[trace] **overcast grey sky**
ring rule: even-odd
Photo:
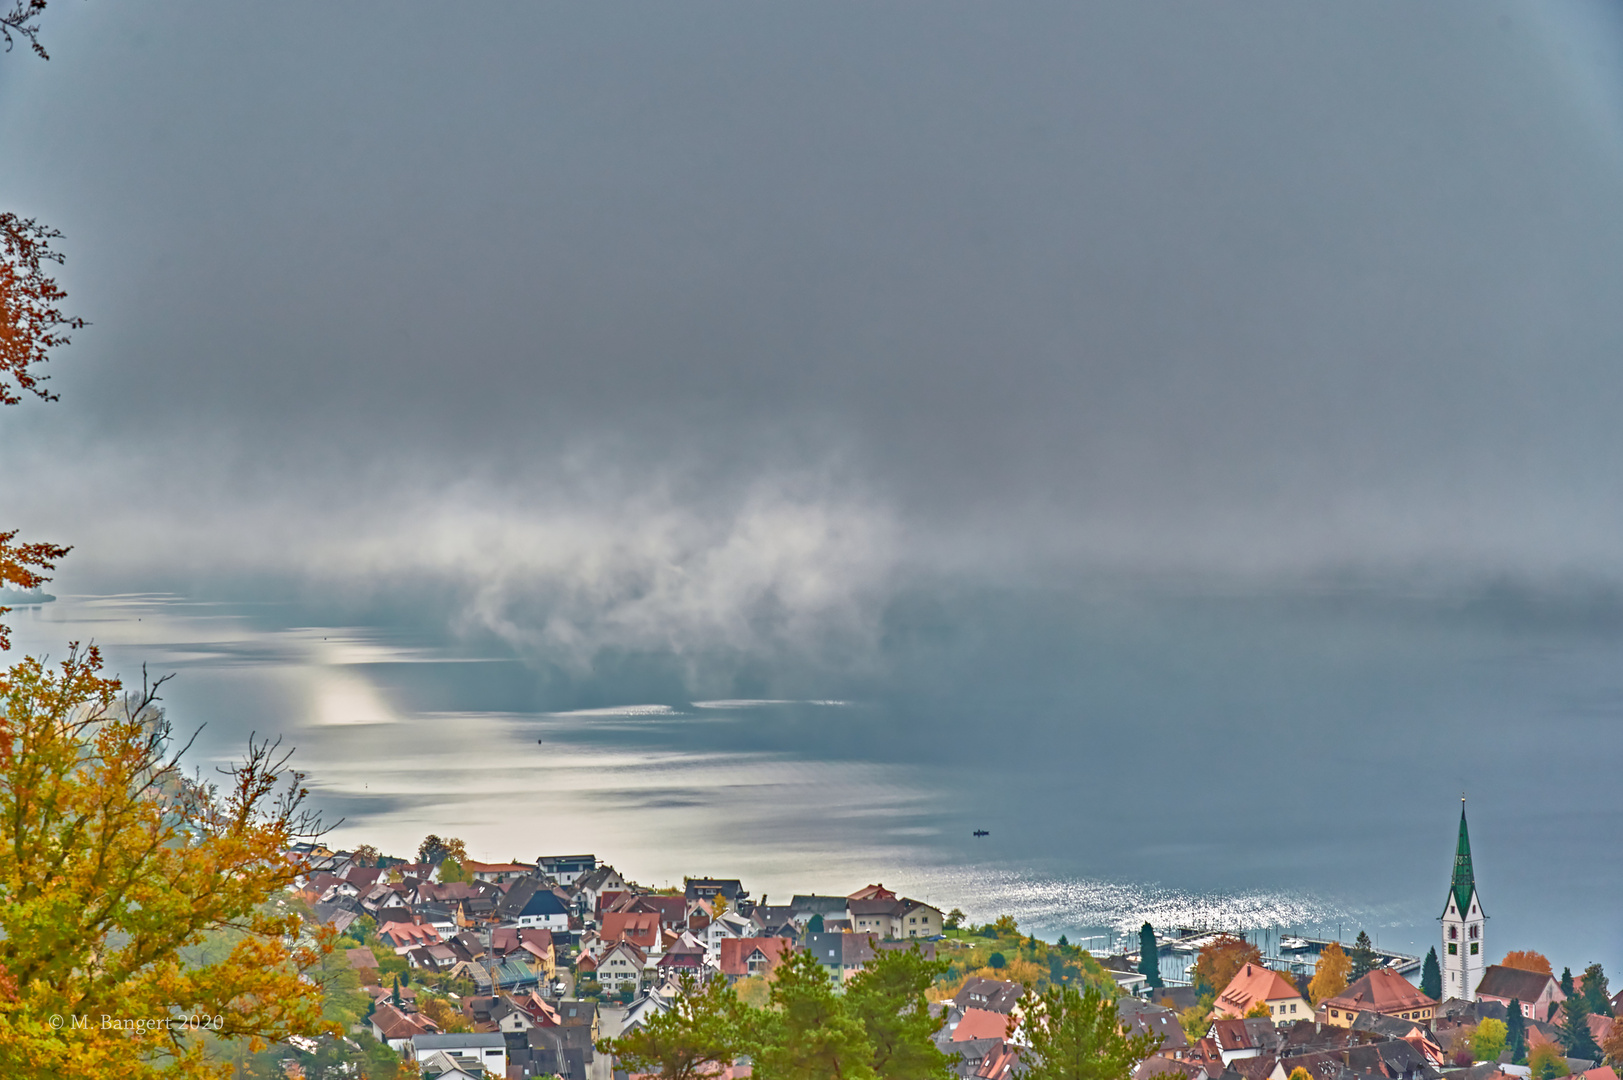
[[[330,808],[395,843],[421,833],[422,786],[334,768],[361,748],[417,770],[449,744],[487,768],[494,714],[524,736],[497,753],[536,816],[501,812],[517,828],[546,814],[529,724],[548,711],[753,696],[843,700],[617,733],[583,713],[558,740],[604,740],[661,770],[683,754],[744,753],[804,770],[805,834],[845,852],[868,832],[827,820],[826,776],[927,768],[930,811],[897,844],[953,863],[989,857],[968,830],[989,825],[1009,865],[1190,888],[1328,889],[1428,929],[1446,879],[1457,793],[1468,788],[1496,935],[1580,963],[1623,956],[1616,915],[1592,900],[1620,890],[1618,785],[1623,630],[1623,7],[1614,2],[557,4],[58,2],[43,21],[52,60],[0,56],[0,206],[61,227],[71,308],[94,322],[50,366],[61,401],[0,411],[0,525],[77,546],[54,587],[62,593],[174,590],[184,601],[52,604],[14,615],[27,648],[96,633],[121,671],[179,665],[173,715],[210,724],[203,752],[230,753],[251,728],[296,734]],[[1312,807],[1245,823],[1211,809],[1237,784]],[[322,660],[344,640],[405,648],[422,664]],[[699,858],[711,834],[669,826],[640,838]],[[732,775],[681,797],[733,814]],[[1548,888],[1570,864],[1603,875],[1591,892]],[[763,793],[745,815],[797,805]]]
[[[621,5],[264,4],[62,2],[44,20],[49,64],[14,51],[0,66],[0,198],[65,230],[72,306],[95,323],[50,366],[62,401],[0,416],[5,522],[80,544],[64,582],[106,587],[300,575],[349,581],[462,568],[488,595],[520,586],[571,599],[575,623],[690,624],[742,636],[737,610],[767,603],[789,620],[843,618],[911,570],[959,576],[1109,566],[1262,575],[1438,569],[1494,576],[1623,579],[1623,74],[1617,6],[1588,3]]]

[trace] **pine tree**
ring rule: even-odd
[[[1164,986],[1159,970],[1159,956],[1155,933],[1151,923],[1147,921],[1142,925],[1140,932],[1140,959],[1137,970],[1146,978],[1147,985],[1153,989],[1158,989]]]
[[[792,1080],[819,1080],[836,1076],[849,1080],[878,1080],[872,1065],[876,1050],[861,1021],[849,1013],[844,995],[837,993],[828,975],[813,953],[802,951],[793,953],[777,967],[770,999],[776,1011],[756,1015],[749,1027],[746,1046],[758,1074]]]
[[[1354,947],[1347,953],[1352,964],[1351,980],[1355,981],[1376,968],[1379,964],[1379,959],[1372,946],[1368,933],[1361,930],[1355,941]]]
[[[601,1041],[597,1049],[614,1055],[631,1073],[683,1080],[699,1080],[731,1067],[743,1049],[750,1010],[740,1004],[731,988],[719,977],[700,986],[689,976],[684,976],[683,993],[676,996],[669,1011],[654,1010],[630,1033],[618,1039]]]
[[[1527,1050],[1525,1021],[1519,999],[1512,999],[1507,1009],[1507,1047],[1510,1051],[1513,1063],[1520,1064],[1525,1062]]]
[[[1591,1012],[1583,995],[1579,994],[1568,998],[1564,1004],[1565,1016],[1557,1031],[1557,1037],[1568,1057],[1596,1061],[1601,1058],[1602,1054],[1591,1033],[1588,1021]]]
[[[393,988],[391,995],[391,1003],[398,1008],[403,1005],[403,1001],[401,993],[400,982],[399,976],[397,974],[394,979]]]
[[[925,993],[937,977],[946,971],[948,962],[926,960],[916,944],[909,951],[888,950],[846,984],[844,995],[845,1011],[860,1022],[873,1048],[872,1066],[876,1075],[887,1080],[929,1080],[946,1075],[953,1058],[942,1052],[932,1039],[946,1023],[946,1014],[933,1015]]]
[[[1571,997],[1574,991],[1574,979],[1569,967],[1564,967],[1560,981],[1561,988],[1564,995]]]
[[[1090,982],[1081,994],[1072,986],[1052,986],[1034,998],[1029,994],[1021,1016],[1027,1033],[1028,1051],[1022,1049],[1021,1058],[1028,1080],[1127,1080],[1136,1065],[1160,1047],[1161,1036],[1150,1034],[1131,1036],[1122,1025],[1114,1002]]]
[[[1437,955],[1436,948],[1432,947],[1428,952],[1424,962],[1420,987],[1422,993],[1436,1001],[1442,1001],[1442,982],[1439,961]]]

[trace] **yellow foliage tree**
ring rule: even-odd
[[[446,998],[424,994],[420,996],[418,1007],[420,1012],[434,1022],[444,1033],[461,1033],[471,1031],[471,1025],[466,1016],[452,1006]]]
[[[1293,1068],[1287,1080],[1314,1080],[1312,1074],[1305,1068],[1301,1066]]]
[[[1008,958],[1002,968],[983,967],[970,973],[969,977],[990,979],[1018,983],[1029,988],[1035,988],[1047,973],[1032,960],[1021,957]]]
[[[1197,1004],[1179,1012],[1178,1016],[1179,1022],[1185,1033],[1188,1042],[1194,1043],[1205,1037],[1211,1025],[1212,999],[1204,996]]]
[[[1531,1080],[1546,1080],[1550,1078],[1566,1076],[1571,1073],[1560,1048],[1554,1043],[1541,1043],[1530,1051],[1528,1058]]]
[[[332,947],[330,932],[307,937],[284,891],[299,872],[285,854],[294,842],[317,835],[320,824],[301,806],[307,793],[275,744],[250,739],[248,755],[216,785],[183,775],[167,722],[155,705],[157,685],[126,697],[116,680],[103,677],[98,651],[73,647],[55,668],[29,657],[0,674],[0,897],[0,1075],[82,1077],[222,1077],[230,1066],[206,1058],[205,1034],[262,1045],[325,1031],[320,983],[300,975]],[[222,930],[231,930],[231,947],[211,960],[188,959],[186,952]]]
[[[725,894],[718,892],[712,897],[712,913],[714,919],[718,919],[725,914],[729,907],[727,898]]]
[[[1623,1065],[1623,1023],[1614,1023],[1607,1036],[1600,1044],[1607,1063],[1615,1069]]]
[[[1249,1008],[1245,1014],[1245,1018],[1270,1018],[1272,1015],[1272,1010],[1268,1003],[1264,1001],[1259,1001]]]
[[[768,979],[762,976],[751,976],[742,979],[734,985],[733,989],[738,1000],[745,1005],[754,1008],[766,1008],[770,1002],[771,985]]]
[[[1352,964],[1338,943],[1331,942],[1320,955],[1315,968],[1315,974],[1309,985],[1309,997],[1315,1007],[1325,1000],[1335,996],[1346,989]]]

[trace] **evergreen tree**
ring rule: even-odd
[[[1164,986],[1159,970],[1159,956],[1155,933],[1151,923],[1147,921],[1142,924],[1140,932],[1140,952],[1141,958],[1138,965],[1138,972],[1146,977],[1147,985],[1153,989],[1158,989]]]
[[[1583,995],[1579,994],[1568,998],[1564,1005],[1565,1016],[1557,1031],[1557,1038],[1565,1051],[1566,1057],[1597,1061],[1603,1056],[1593,1037],[1588,1022],[1590,1011]]]
[[[403,1005],[403,1001],[401,993],[400,982],[399,976],[397,974],[394,979],[393,988],[391,995],[391,1003],[398,1008]]]
[[[1569,967],[1564,967],[1560,981],[1561,988],[1564,995],[1571,997],[1574,991],[1574,979]]]
[[[1022,1011],[1029,1051],[1021,1054],[1027,1080],[1128,1080],[1134,1067],[1158,1048],[1162,1037],[1151,1034],[1129,1036],[1121,1024],[1114,1000],[1089,983],[1083,993],[1070,986],[1051,986]]]
[[[745,1048],[754,1061],[755,1074],[779,1080],[878,1080],[872,1064],[876,1051],[861,1022],[847,1010],[845,997],[837,992],[827,973],[813,954],[801,951],[792,954],[777,967],[770,998],[777,1011],[755,1013],[750,1024]]]
[[[689,975],[684,980],[684,993],[677,996],[668,1012],[652,1011],[629,1036],[598,1043],[598,1050],[615,1055],[620,1065],[633,1073],[677,1080],[701,1080],[731,1066],[743,1048],[747,1009],[741,1006],[725,979],[713,979],[700,990]]]
[[[872,1066],[876,1075],[887,1080],[930,1080],[945,1075],[955,1058],[939,1050],[932,1037],[946,1024],[946,1015],[932,1016],[925,992],[948,965],[945,961],[926,961],[917,945],[908,951],[888,950],[846,984],[844,996],[845,1011],[860,1022],[873,1048]]]
[[[1440,968],[1436,948],[1432,947],[1425,958],[1420,985],[1421,992],[1436,1001],[1442,1001],[1442,984]]]
[[[1611,1017],[1613,1013],[1609,998],[1608,981],[1600,963],[1593,963],[1586,968],[1583,974],[1582,994],[1591,1013]]]
[[[1062,934],[1057,943],[1060,949],[1064,950],[1069,948],[1069,943],[1066,935]]]
[[[814,914],[808,922],[808,932],[813,933],[823,933],[825,925],[821,914]]]
[[[1355,941],[1354,947],[1347,952],[1351,963],[1350,979],[1354,982],[1379,966],[1379,959],[1372,946],[1368,933],[1361,930]]]
[[[1512,998],[1507,1009],[1507,1047],[1510,1051],[1513,1063],[1524,1064],[1527,1051],[1525,1022],[1520,1001]]]

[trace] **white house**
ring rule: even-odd
[[[506,1076],[507,1056],[505,1037],[500,1032],[480,1034],[469,1033],[418,1035],[409,1040],[414,1061],[423,1062],[443,1051],[453,1057],[470,1058],[484,1067],[487,1073],[499,1077]]]

